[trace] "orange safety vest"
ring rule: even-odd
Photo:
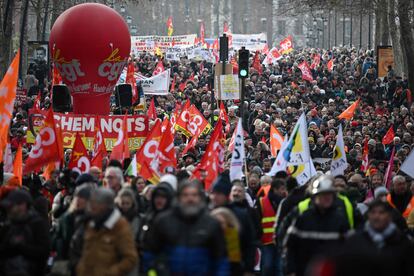
[[[262,218],[261,223],[263,231],[262,238],[261,236],[261,241],[263,245],[272,244],[273,242],[274,229],[274,225],[276,218],[276,212],[275,212],[271,203],[268,197],[268,196],[264,197],[260,197],[260,204],[262,212]]]
[[[412,196],[412,197],[404,212],[403,211],[402,216],[406,219],[407,219],[409,215],[414,208],[414,196]],[[391,194],[388,194],[387,196],[387,200],[388,202],[392,207],[396,209],[396,207],[394,203],[392,201]]]

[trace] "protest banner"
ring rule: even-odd
[[[262,33],[258,34],[232,34],[232,44],[229,46],[234,50],[238,50],[242,48],[243,46],[248,50],[252,52],[258,51],[262,51],[265,47],[267,44],[267,37],[266,33]]]
[[[145,95],[167,95],[169,91],[170,75],[170,69],[168,69],[159,74],[152,77],[140,80],[137,82],[141,85]]]
[[[220,100],[229,100],[240,99],[240,95],[239,80],[238,75],[220,75],[220,92],[218,96]]]
[[[19,106],[24,105],[26,103],[27,99],[27,90],[21,87],[17,87],[16,91],[16,95],[15,104],[17,104]]]
[[[390,65],[394,68],[395,64],[394,63],[394,55],[392,46],[377,46],[377,70],[378,78],[382,78],[386,76],[387,76],[388,70],[388,66]]]
[[[158,35],[150,36],[131,36],[131,54],[138,55],[144,51],[149,52],[153,52],[157,46],[161,51],[165,52],[168,48],[172,47],[177,48],[184,48],[189,46],[194,45],[194,41],[197,36],[196,34],[188,34],[190,35],[167,36],[156,36]]]
[[[54,113],[54,118],[59,123],[62,130],[63,146],[65,148],[72,148],[75,141],[76,133],[79,133],[84,143],[85,147],[89,150],[93,150],[95,132],[95,128],[98,124],[97,120],[99,120],[101,131],[105,144],[106,150],[111,151],[116,141],[122,124],[123,116],[97,116],[81,115]],[[135,150],[139,149],[146,137],[148,132],[148,120],[146,115],[129,115],[127,119],[127,126],[129,141],[129,150]],[[27,132],[27,143],[34,143],[36,135],[43,124],[43,122],[46,111],[36,111],[32,109],[29,112],[29,128]]]

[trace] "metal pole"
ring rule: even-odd
[[[362,23],[363,19],[362,8],[362,0],[361,0],[361,4],[360,17],[359,24],[360,22],[359,29],[359,47],[361,50],[362,46]]]
[[[243,123],[244,121],[244,107],[245,91],[245,78],[241,78],[241,83],[240,104],[240,118],[241,116]]]
[[[372,21],[371,13],[369,13],[368,20],[369,21],[368,24],[368,49],[371,49],[371,31],[372,25],[371,27]]]
[[[329,11],[328,24],[328,49],[332,48],[331,47],[331,11]]]
[[[325,46],[325,29],[324,20],[322,17],[322,42],[321,44],[323,49]]]
[[[337,10],[335,10],[334,21],[335,22],[334,25],[335,25],[334,30],[334,46],[337,46]]]
[[[350,19],[350,47],[352,47],[353,37],[353,15],[351,10]]]
[[[345,12],[343,12],[343,18],[342,16],[343,22],[343,32],[342,35],[343,33],[342,44],[343,48],[345,45],[345,26],[346,28],[345,23]]]

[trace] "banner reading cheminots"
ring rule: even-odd
[[[95,127],[100,126],[101,131],[105,144],[106,150],[111,151],[117,140],[118,134],[122,126],[123,116],[92,116],[54,113],[55,120],[60,123],[64,148],[72,148],[76,137],[76,133],[79,133],[84,143],[85,147],[89,150],[93,150],[94,146],[94,139],[96,130]],[[142,115],[127,116],[127,128],[129,140],[129,150],[136,150],[140,148],[148,133],[148,120],[146,116]],[[29,129],[27,132],[27,143],[34,143],[36,135],[43,124],[45,111],[35,111],[31,110],[29,113]]]

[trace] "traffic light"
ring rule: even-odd
[[[245,47],[242,47],[239,51],[239,59],[238,63],[239,69],[239,78],[247,78],[249,73],[249,50],[246,50]]]

